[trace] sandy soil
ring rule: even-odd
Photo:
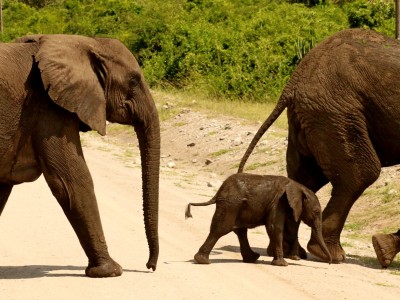
[[[211,255],[212,265],[198,265],[193,263],[193,256],[206,237],[214,207],[192,207],[193,219],[185,220],[184,210],[187,203],[204,201],[211,197],[226,174],[234,172],[233,164],[237,163],[253,132],[258,128],[258,124],[242,124],[240,132],[231,129],[240,122],[232,119],[215,119],[193,112],[186,112],[163,124],[163,145],[162,174],[160,190],[160,256],[157,270],[153,273],[145,268],[148,255],[142,215],[140,176],[135,140],[130,136],[121,135],[101,138],[93,134],[84,134],[83,139],[85,155],[94,180],[102,220],[111,255],[124,267],[124,273],[120,278],[92,279],[83,276],[87,260],[70,226],[48,188],[43,177],[33,183],[16,186],[0,219],[0,299],[229,299],[398,299],[400,292],[400,277],[394,268],[383,270],[376,264],[364,264],[365,258],[374,258],[372,246],[363,246],[358,249],[346,249],[350,255],[346,263],[329,265],[313,259],[297,261],[288,260],[289,267],[270,266],[271,258],[265,255],[268,239],[263,228],[251,230],[249,236],[252,247],[263,255],[255,265],[242,263],[236,236],[232,233],[220,239]],[[268,153],[270,158],[285,155],[280,149],[285,147],[285,134],[276,134],[281,142],[276,144],[276,153]],[[302,224],[299,241],[305,247],[311,231]],[[216,145],[231,150],[223,156],[209,155],[219,149]],[[283,173],[285,169],[278,165],[272,169],[274,173]],[[243,142],[236,140],[239,134]],[[228,136],[220,137],[221,132]]]

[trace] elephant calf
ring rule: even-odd
[[[216,204],[216,210],[212,220],[210,232],[206,240],[194,257],[196,262],[202,264],[209,264],[209,254],[220,237],[233,231],[238,235],[243,262],[253,263],[261,256],[251,250],[247,237],[247,228],[253,228],[265,224],[271,242],[273,257],[272,265],[283,266],[288,265],[283,256],[283,237],[284,227],[291,223],[296,225],[301,220],[312,228],[312,234],[331,261],[331,256],[322,237],[322,215],[319,200],[313,192],[302,185],[288,178],[282,176],[260,175],[244,173],[240,173],[229,176],[223,183],[214,197],[206,203],[188,203],[184,217],[192,217],[189,206],[204,206]]]

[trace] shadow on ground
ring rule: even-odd
[[[47,277],[86,277],[85,272],[86,267],[70,266],[60,266],[38,265],[28,265],[24,266],[0,266],[0,280],[15,279],[29,279]],[[150,271],[144,271],[130,270],[124,269],[123,272],[127,272],[150,273]]]
[[[374,269],[382,269],[382,268],[378,261],[376,257],[367,256],[353,255],[347,255],[345,263],[358,265],[369,268]],[[215,250],[227,251],[230,252],[240,253],[240,246],[226,245]],[[258,253],[262,256],[268,256],[266,252],[266,248],[262,248],[252,247],[253,251]],[[396,270],[400,269],[400,263],[394,260],[388,269],[392,269]],[[318,262],[322,262],[318,258],[312,255],[311,253],[307,252],[308,260]],[[287,260],[290,265],[295,261]],[[219,260],[214,260],[211,262],[218,262]],[[212,259],[212,252],[209,259]],[[219,251],[218,254],[222,254]]]

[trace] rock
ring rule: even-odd
[[[205,164],[206,165],[211,165],[209,164],[213,163],[213,161],[209,159],[206,159]]]
[[[170,161],[169,163],[168,161],[167,167],[170,168],[175,168],[176,166],[176,164],[174,162]]]
[[[195,145],[195,143],[193,142],[188,144],[187,143],[187,147],[194,147]]]
[[[242,138],[240,137],[237,138],[232,141],[232,146],[238,146],[242,144],[243,142]]]

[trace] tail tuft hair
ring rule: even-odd
[[[186,208],[185,213],[185,219],[189,218],[193,218],[192,213],[191,215],[190,208],[191,204],[189,203]]]

